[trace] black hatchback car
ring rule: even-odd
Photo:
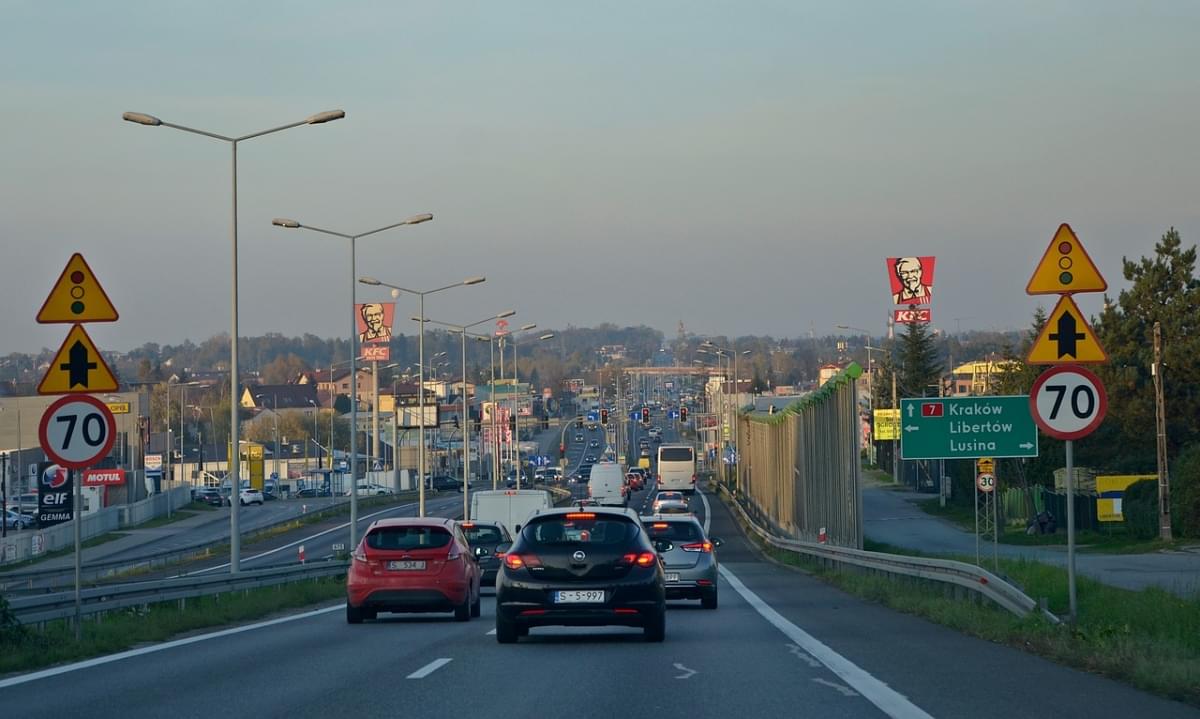
[[[479,567],[482,571],[481,586],[493,587],[500,566],[503,553],[498,553],[496,548],[502,545],[511,545],[512,538],[508,531],[502,524],[495,522],[462,521],[459,524],[468,543],[477,558]]]
[[[530,518],[506,553],[496,581],[496,636],[499,643],[513,643],[535,626],[592,626],[615,625],[643,628],[645,641],[658,642],[665,640],[665,601],[664,572],[654,546],[634,513],[620,508],[578,507],[542,511]]]

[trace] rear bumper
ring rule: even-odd
[[[580,584],[545,582],[517,582],[502,576],[497,582],[497,594],[496,609],[498,616],[522,626],[643,626],[649,618],[655,617],[665,611],[666,595],[662,584],[658,580],[604,584]],[[603,603],[589,604],[554,604],[553,591],[563,589],[604,589],[607,597]]]
[[[352,607],[398,612],[427,612],[450,611],[465,603],[470,592],[470,586],[467,580],[442,580],[435,577],[424,581],[412,579],[401,580],[372,577],[372,581],[351,582],[347,584],[347,601]]]

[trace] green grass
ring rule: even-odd
[[[345,592],[345,577],[332,577],[254,590],[188,600],[182,612],[177,601],[153,604],[148,607],[110,612],[101,618],[84,619],[82,641],[76,642],[73,630],[67,621],[49,622],[43,632],[31,627],[0,629],[0,674],[38,669],[56,664],[119,652],[149,642],[162,642],[183,633],[261,618],[283,610],[309,606],[343,597]]]
[[[931,583],[896,581],[886,577],[825,569],[805,557],[769,547],[748,531],[754,543],[774,560],[803,569],[856,596],[945,625],[969,635],[1012,646],[1082,670],[1104,675],[1160,695],[1200,707],[1200,595],[1186,600],[1157,588],[1133,591],[1111,587],[1085,577],[1077,577],[1078,618],[1074,625],[1055,625],[1036,613],[1022,618],[986,603],[953,599],[931,589]],[[1068,611],[1066,570],[1026,559],[1000,561],[1000,573],[1034,599],[1045,598],[1051,611],[1062,616]],[[913,556],[921,554],[867,541],[864,549]]]
[[[1103,531],[1087,530],[1076,530],[1076,546],[1082,552],[1125,554],[1145,553],[1180,547],[1189,543],[1180,541],[1166,542],[1157,539],[1147,540],[1132,536],[1124,526],[1114,526]],[[936,497],[915,502],[925,513],[947,519],[965,531],[975,533],[975,508],[949,502],[946,507],[941,507]],[[1030,546],[1066,546],[1067,540],[1064,522],[1059,524],[1059,531],[1050,535],[1029,535],[1020,527],[1002,527],[997,540],[1003,544]]]

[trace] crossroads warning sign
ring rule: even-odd
[[[38,393],[45,395],[80,393],[113,392],[119,388],[117,380],[82,325],[76,324],[71,329],[65,341],[53,358],[47,371],[38,386]]]
[[[1108,361],[1108,356],[1070,295],[1063,294],[1032,346],[1026,358],[1028,364],[1101,363]]]

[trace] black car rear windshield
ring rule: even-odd
[[[691,461],[695,458],[692,448],[682,447],[665,447],[660,449],[659,457],[660,461]]]
[[[442,527],[384,527],[376,529],[367,535],[366,543],[369,548],[381,550],[404,550],[440,548],[448,545],[451,540],[451,534]]]
[[[693,522],[684,522],[675,521],[671,522],[652,522],[647,525],[647,529],[652,539],[665,539],[677,542],[693,542],[702,540],[702,530]]]
[[[470,544],[493,544],[503,542],[503,536],[500,530],[496,526],[480,525],[472,527],[464,527],[464,531],[466,538]]]
[[[631,521],[622,517],[608,516],[581,511],[580,516],[564,515],[551,516],[531,522],[521,532],[526,541],[536,545],[555,545],[576,544],[599,545],[622,545],[636,536],[638,532],[637,526]]]

